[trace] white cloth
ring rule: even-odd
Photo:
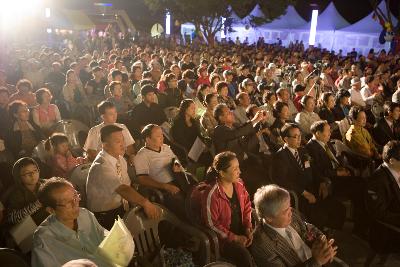
[[[160,151],[155,151],[150,149],[146,147],[141,148],[135,157],[134,162],[135,167],[137,176],[143,175],[147,175],[154,180],[161,183],[170,183],[173,179],[170,169],[172,159],[177,158],[173,152],[167,144],[163,144]]]
[[[120,155],[119,160],[121,167],[120,178],[117,171],[117,164],[118,160],[103,150],[102,150],[93,162],[91,166],[88,174],[86,186],[87,198],[87,208],[93,212],[103,212],[118,208],[123,203],[122,198],[115,190],[122,184],[131,185],[131,181],[128,175],[127,168],[127,164],[124,158]]]
[[[311,134],[311,130],[310,129],[312,124],[315,122],[320,120],[320,118],[318,114],[314,112],[310,112],[302,111],[303,112],[298,113],[295,118],[295,121],[299,126],[301,130],[301,132],[305,135],[307,135]]]
[[[349,91],[351,95],[351,96],[350,100],[352,104],[356,104],[361,106],[364,107],[366,106],[366,104],[362,96],[361,92],[353,89],[350,89]]]
[[[360,92],[363,100],[367,105],[371,105],[373,104],[373,100],[375,96],[372,93],[368,85],[365,85],[361,90]]]
[[[104,122],[100,124],[93,127],[89,130],[87,138],[85,142],[84,149],[86,151],[90,150],[94,150],[98,152],[102,150],[101,135],[100,130],[105,126]],[[135,142],[129,131],[125,125],[123,124],[115,123],[113,124],[123,129],[122,131],[124,139],[125,145],[125,147],[127,147],[134,144]]]

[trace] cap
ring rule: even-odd
[[[268,67],[267,68],[269,69],[276,68],[276,65],[273,63],[269,63]]]

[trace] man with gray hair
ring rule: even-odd
[[[267,185],[258,189],[254,196],[254,202],[257,215],[259,222],[255,230],[253,242],[250,248],[251,253],[258,266],[298,266],[311,267],[324,265],[332,261],[336,253],[337,247],[333,246],[334,239],[328,240],[315,226],[306,223],[302,220],[297,212],[292,210],[290,203],[290,196],[288,191],[276,185]]]

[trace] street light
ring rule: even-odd
[[[314,46],[315,44],[316,30],[317,26],[318,14],[318,10],[313,10],[312,13],[311,24],[309,38],[309,44],[310,46]]]

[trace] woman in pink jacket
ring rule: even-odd
[[[202,216],[206,225],[217,233],[220,241],[221,255],[229,261],[238,266],[253,266],[253,260],[247,248],[251,245],[253,238],[253,229],[251,221],[251,204],[248,193],[240,177],[240,171],[238,159],[234,153],[230,152],[223,152],[215,156],[212,167],[208,170],[207,177],[208,189],[204,192],[202,202]]]

